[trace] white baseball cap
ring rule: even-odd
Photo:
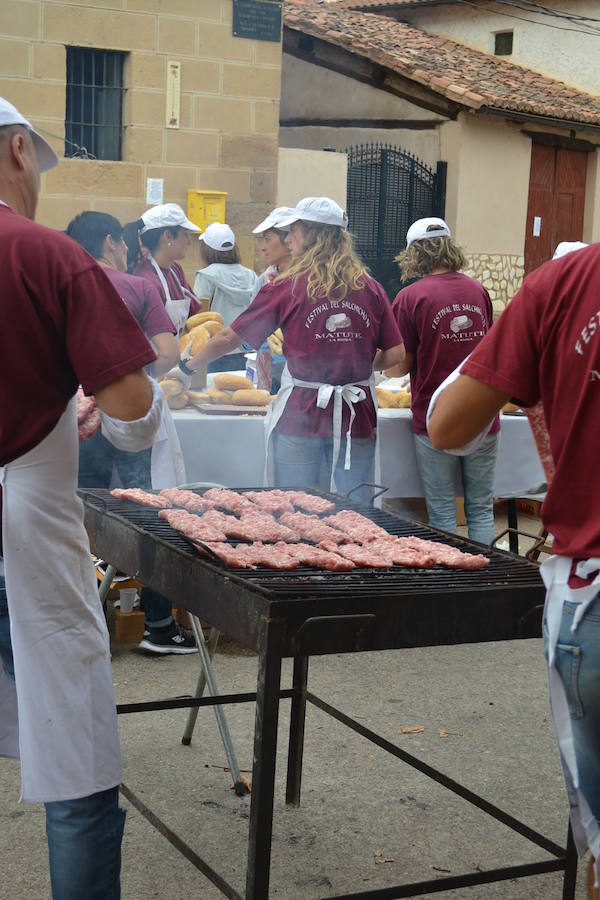
[[[217,251],[223,251],[232,250],[235,245],[235,236],[233,231],[227,224],[217,223],[212,223],[207,226],[205,231],[199,236],[199,240],[204,242],[210,248]]]
[[[262,222],[253,229],[253,234],[260,234],[270,229],[277,228],[284,230],[289,230],[289,225],[282,229],[281,221],[295,214],[295,209],[288,207],[278,207],[273,210]]]
[[[558,259],[570,253],[585,248],[589,244],[578,241],[574,242],[560,242],[557,246],[552,258],[554,260]]]
[[[58,157],[47,141],[38,134],[28,120],[20,114],[16,107],[7,100],[0,96],[0,127],[12,125],[21,125],[29,130],[36,152],[40,174],[55,167],[58,163]]]
[[[173,228],[180,227],[190,231],[198,232],[200,229],[187,218],[183,210],[178,204],[172,203],[168,203],[155,206],[146,211],[141,217],[144,225],[141,231],[142,234],[150,230],[161,228]]]
[[[451,236],[451,232],[447,224],[443,219],[435,217],[429,217],[415,221],[408,230],[407,235],[407,250],[414,241],[419,240],[435,238],[446,236]]]
[[[300,200],[295,208],[289,216],[280,221],[278,227],[284,228],[298,221],[305,221],[337,226],[343,229],[347,229],[348,221],[346,213],[334,200],[326,197],[310,197]]]

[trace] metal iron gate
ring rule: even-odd
[[[357,251],[375,278],[383,284],[392,301],[401,286],[401,273],[394,258],[405,245],[407,230],[412,222],[421,217],[444,216],[447,163],[438,161],[436,171],[427,167],[413,155],[391,145],[378,143],[348,147],[347,211],[350,230],[355,237]]]

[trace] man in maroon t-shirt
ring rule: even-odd
[[[118,786],[122,777],[107,633],[76,488],[77,472],[77,430],[75,394],[80,383],[95,398],[108,426],[118,427],[150,441],[159,423],[153,389],[143,369],[155,356],[118,294],[93,260],[67,237],[34,223],[41,173],[57,164],[56,154],[12,104],[0,97],[0,409],[0,474],[3,500],[2,537],[16,689],[11,680],[7,645],[0,642],[0,754],[21,757],[22,800],[45,803],[52,891],[54,896],[119,896],[120,852],[125,813],[118,808]],[[0,629],[6,631],[4,614]]]
[[[596,244],[544,265],[530,275],[495,325],[461,368],[459,377],[441,394],[430,416],[429,433],[437,448],[459,448],[479,434],[508,399],[526,408],[543,402],[555,469],[541,513],[545,529],[554,536],[553,557],[541,566],[548,591],[544,619],[552,705],[568,790],[575,837],[580,854],[588,847],[597,861],[600,857],[600,636],[600,483],[597,452],[600,415],[600,247]]]
[[[488,544],[495,538],[493,510],[493,484],[497,455],[499,420],[494,422],[486,439],[476,452],[460,457],[441,453],[432,446],[427,436],[426,413],[432,394],[443,381],[478,344],[492,324],[492,306],[488,293],[479,282],[459,272],[466,264],[462,251],[452,239],[449,228],[442,219],[420,219],[412,225],[407,234],[407,249],[398,256],[404,279],[419,277],[418,281],[400,291],[392,307],[404,342],[405,361],[387,374],[402,375],[410,372],[412,421],[417,462],[424,489],[430,525],[456,533],[456,482],[460,470],[464,490],[465,510],[470,538]]]

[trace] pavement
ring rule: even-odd
[[[558,844],[566,841],[567,801],[548,708],[546,674],[540,639],[311,658],[309,672],[310,690],[408,752],[450,776]],[[270,897],[309,900],[383,889],[391,885],[549,859],[541,849],[312,707],[308,707],[301,807],[288,809],[284,802],[289,701],[281,701]],[[191,747],[181,745],[187,710],[141,713],[118,717],[126,785],[241,893],[244,889],[250,797],[237,797],[232,790],[213,710],[200,709]],[[47,900],[50,896],[42,806],[18,804],[19,768],[15,761],[0,760],[0,818],[1,900]],[[123,848],[122,900],[216,898],[223,896],[126,801],[128,812]],[[133,647],[115,646],[112,653],[116,699],[118,703],[193,694],[199,666],[198,655],[155,657]],[[562,885],[560,872],[434,895],[474,900],[560,900]],[[226,640],[216,655],[215,670],[221,692],[254,691],[257,672],[256,655]],[[225,708],[241,769],[251,770],[254,711],[252,703]],[[576,899],[585,899],[584,863],[580,864]],[[283,663],[282,686],[291,685],[291,661]],[[404,734],[402,728],[424,729]]]

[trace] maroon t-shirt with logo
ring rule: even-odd
[[[149,340],[158,334],[165,333],[177,334],[175,328],[166,311],[159,292],[150,280],[127,274],[111,268],[104,268],[105,273],[138,323],[140,327]]]
[[[598,475],[598,439],[600,427],[600,245],[596,244],[544,265],[527,277],[521,289],[460,371],[507,394],[523,407],[532,407],[541,399],[550,437],[551,451],[555,469],[541,513],[544,526],[554,537],[553,553],[581,559],[600,556],[600,479]]]
[[[458,272],[426,276],[399,292],[393,304],[393,311],[401,333],[406,351],[414,355],[414,363],[410,374],[411,386],[411,404],[414,433],[426,435],[426,415],[431,397],[439,385],[475,348],[493,324],[493,308],[487,291],[478,281]],[[495,420],[491,431],[499,431],[499,421]]]
[[[89,395],[119,378],[141,368],[157,357],[107,276],[88,253],[70,238],[18,215],[0,203],[0,270],[2,277],[0,296],[0,359],[2,363],[0,382],[0,465],[6,464],[32,449],[52,431],[80,384]]]
[[[259,348],[268,335],[280,327],[284,335],[283,350],[291,376],[305,381],[336,385],[353,384],[370,378],[377,349],[386,350],[401,344],[401,337],[393,317],[389,300],[382,286],[370,277],[365,277],[363,289],[348,293],[345,299],[335,304],[327,300],[310,300],[306,294],[306,279],[299,279],[293,290],[291,279],[264,285],[250,305],[232,324],[231,328],[253,347]],[[317,390],[295,387],[277,427],[281,433],[309,437],[332,437],[333,397],[325,410],[316,406]],[[352,437],[374,438],[376,429],[376,413],[368,386],[365,385],[366,399],[353,405],[356,415],[352,428]],[[343,403],[342,433],[347,431],[350,413],[347,404]]]

